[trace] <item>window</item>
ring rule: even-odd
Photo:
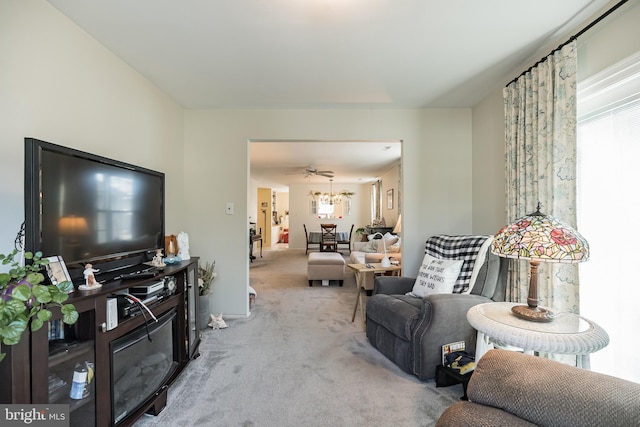
[[[577,177],[578,205],[578,230],[590,241],[591,259],[580,265],[580,313],[602,326],[609,333],[610,343],[608,347],[591,355],[591,369],[640,383],[640,342],[636,339],[640,316],[637,305],[640,300],[640,287],[634,255],[638,254],[637,248],[640,241],[640,229],[636,224],[639,203],[638,188],[640,181],[640,53],[578,84],[578,154]]]

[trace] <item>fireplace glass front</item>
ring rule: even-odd
[[[177,366],[177,350],[173,340],[177,330],[177,319],[176,310],[174,309],[158,318],[158,322],[153,322],[140,327],[110,343],[111,357],[111,378],[112,418],[113,424],[117,424],[136,410],[165,383],[166,379],[173,373]]]

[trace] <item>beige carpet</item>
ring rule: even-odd
[[[191,363],[169,390],[167,407],[158,417],[145,416],[136,423],[137,427],[156,426],[431,426],[447,406],[458,400],[462,393],[461,385],[437,389],[433,381],[422,382],[398,369],[368,343],[359,316],[353,324],[351,319],[356,293],[354,276],[348,273],[343,288],[332,282],[327,288],[318,282],[309,288],[306,276],[306,258],[303,250],[265,250],[263,258],[257,258],[250,266],[251,283],[257,294],[251,317],[244,319],[227,319],[228,329],[203,331],[201,350],[202,356]]]

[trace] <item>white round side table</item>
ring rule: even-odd
[[[586,369],[590,369],[589,354],[597,351],[607,346],[609,342],[609,336],[599,325],[583,317],[570,313],[560,313],[550,322],[546,323],[529,321],[521,319],[512,314],[511,309],[514,305],[519,305],[523,303],[502,302],[478,304],[467,311],[467,318],[469,322],[478,332],[476,348],[476,359],[479,360],[486,351],[493,347],[493,343],[507,345],[520,348],[529,353],[535,352],[544,352],[558,354],[571,354],[580,356],[581,366]]]

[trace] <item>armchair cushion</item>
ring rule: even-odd
[[[415,278],[403,276],[380,276],[375,278],[375,286],[372,294],[376,294],[378,293],[388,295],[403,295],[410,292],[415,282]]]
[[[411,334],[420,313],[423,304],[421,299],[405,295],[393,295],[388,298],[383,298],[379,304],[372,305],[371,308],[374,312],[370,313],[371,316],[380,320],[379,325],[385,328],[397,336],[408,341],[411,339]],[[377,296],[382,298],[382,295]]]

